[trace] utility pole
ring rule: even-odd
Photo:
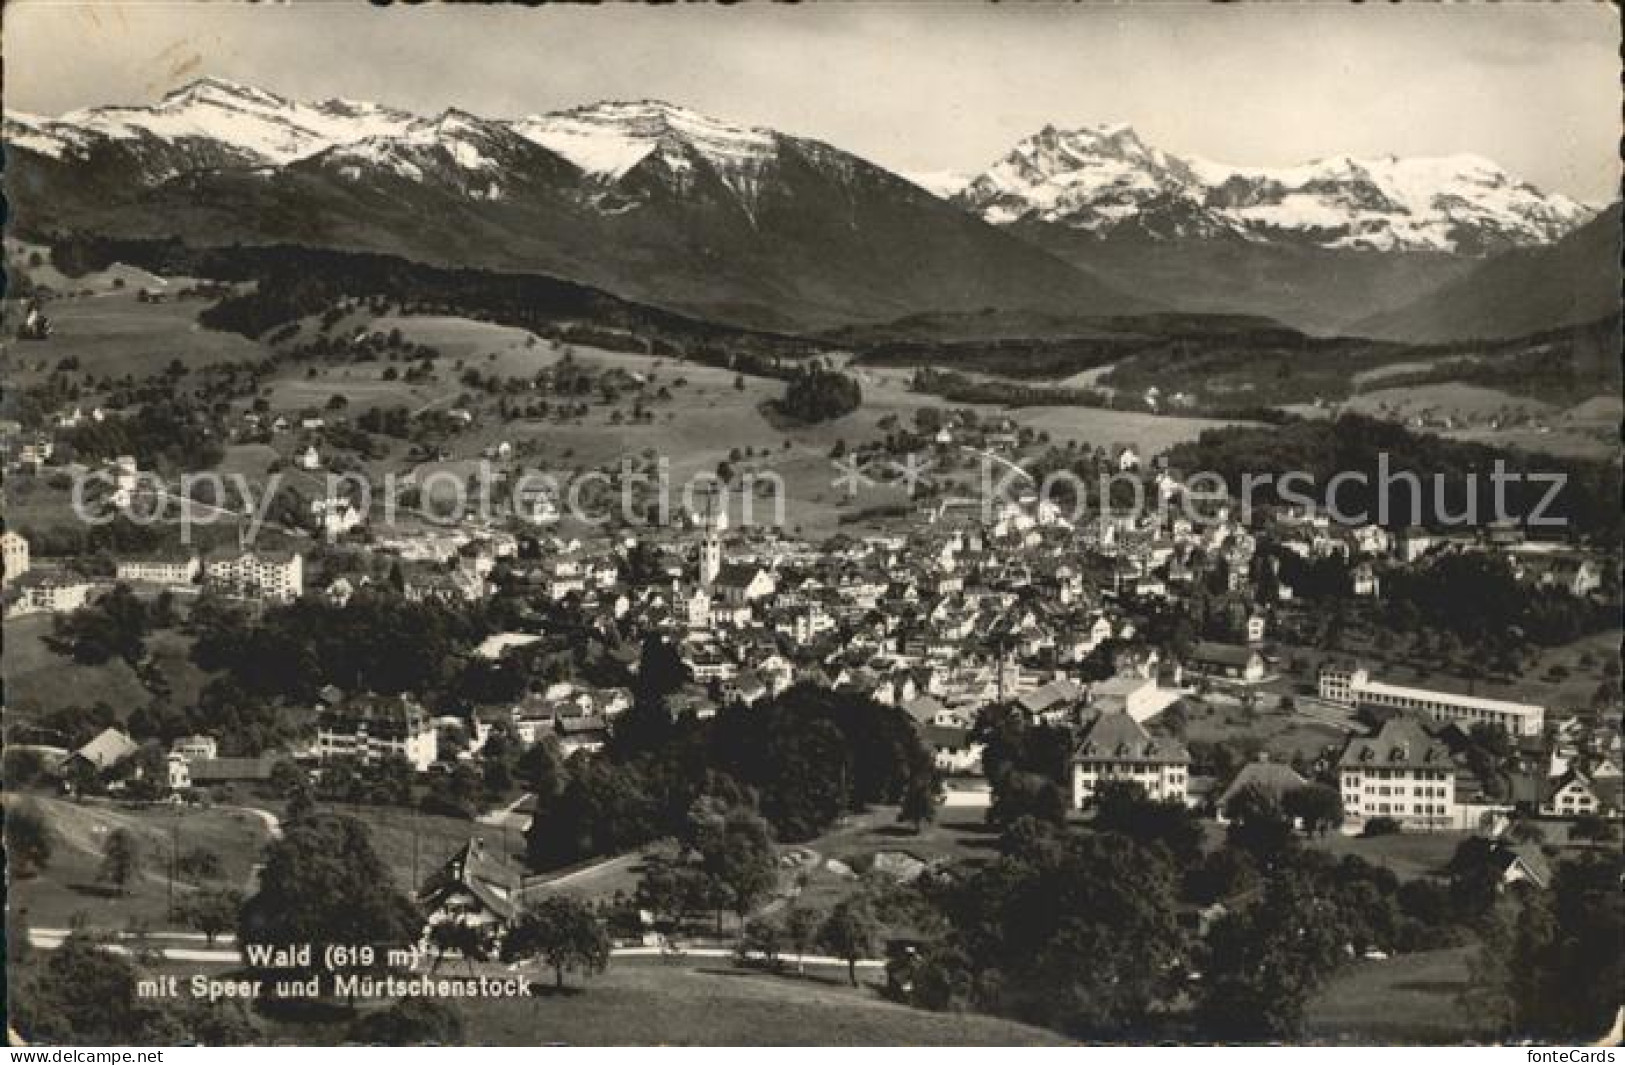
[[[179,809],[175,814],[176,819],[171,830],[172,839],[171,860],[169,864],[168,889],[168,914],[171,921],[175,920],[176,916],[175,893],[175,884],[178,868]]]
[[[412,893],[415,899],[419,890],[419,839],[418,824],[415,806],[410,811],[412,846]]]

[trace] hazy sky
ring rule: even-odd
[[[1620,98],[1617,11],[1605,3],[1416,6],[1285,3],[1219,7],[1175,2],[1053,7],[919,2],[856,5],[495,8],[472,5],[377,8],[307,3],[255,5],[168,2],[76,3],[15,0],[3,11],[6,107],[48,114],[99,103],[144,103],[203,73],[236,79],[300,98],[354,97],[431,113],[453,105],[490,117],[511,117],[609,98],[661,98],[728,119],[823,139],[902,171],[979,170],[1039,127],[1127,121],[1157,146],[1226,162],[1278,165],[1329,155],[1478,153],[1539,185],[1597,203],[1617,195]]]

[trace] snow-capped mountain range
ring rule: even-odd
[[[1242,167],[1177,156],[1146,144],[1130,125],[1112,124],[1062,131],[1050,125],[1024,140],[986,171],[950,193],[952,200],[995,224],[1048,223],[1100,236],[1129,235],[1168,239],[1240,238],[1245,240],[1305,243],[1333,249],[1442,252],[1476,255],[1511,247],[1551,243],[1585,222],[1595,212],[1564,195],[1549,194],[1515,178],[1490,161],[1474,156],[1357,159],[1340,155],[1289,168]]]
[[[41,239],[66,231],[197,244],[296,244],[567,278],[631,299],[751,327],[806,330],[948,310],[1032,310],[1077,318],[1161,310],[1264,315],[1313,330],[1335,330],[1458,279],[1481,259],[1508,249],[1549,246],[1593,217],[1594,211],[1561,195],[1546,194],[1480,158],[1328,160],[1279,169],[1228,166],[1155,149],[1126,124],[1038,131],[977,177],[942,172],[905,177],[820,141],[720,121],[659,101],[604,102],[511,120],[485,118],[452,108],[432,117],[349,99],[305,103],[247,85],[209,77],[175,90],[151,106],[96,106],[49,119],[10,112],[4,118],[5,179],[14,225]]]
[[[1146,144],[1128,124],[1107,124],[1063,131],[1051,125],[1024,139],[985,172],[970,178],[948,171],[913,176],[909,180],[996,225],[1048,223],[1106,238],[1119,235],[1169,239],[1227,238],[1312,244],[1327,248],[1481,254],[1509,247],[1549,244],[1593,216],[1593,210],[1561,194],[1547,194],[1478,156],[1357,159],[1340,155],[1289,168],[1242,167],[1172,154]],[[546,149],[578,169],[587,183],[613,184],[641,165],[658,164],[679,180],[699,156],[747,208],[787,137],[774,131],[727,124],[660,101],[608,102],[506,122],[485,120],[453,110],[429,119],[378,104],[339,100],[305,104],[250,86],[208,77],[176,90],[151,107],[98,107],[49,119],[12,113],[4,121],[7,143],[60,161],[87,160],[100,149],[117,148],[142,160],[137,179],[153,184],[196,169],[280,167],[330,151],[342,172],[358,179],[370,164],[422,179],[426,160],[485,176],[466,183],[470,197],[493,199],[503,195],[503,156],[514,156],[514,136]]]
[[[512,120],[487,119],[454,109],[429,118],[352,100],[305,104],[253,87],[210,78],[175,90],[151,107],[96,107],[51,119],[11,113],[5,117],[7,191],[18,223],[45,237],[67,229],[114,237],[171,238],[199,245],[284,243],[391,254],[426,261],[550,275],[591,285],[621,296],[753,327],[803,329],[965,306],[1076,308],[1076,313],[1113,313],[1155,305],[1112,289],[1091,272],[987,224],[885,169],[819,141],[722,122],[658,101],[608,102]]]
[[[516,138],[540,147],[570,163],[588,183],[613,184],[641,164],[657,161],[676,175],[691,171],[696,154],[705,160],[740,199],[754,199],[761,175],[788,138],[775,132],[732,125],[659,101],[607,102],[508,122],[482,119],[453,108],[431,119],[377,104],[340,100],[305,104],[250,86],[208,77],[173,91],[152,107],[100,107],[71,112],[55,120],[12,112],[5,116],[6,143],[62,162],[87,162],[100,149],[138,150],[145,160],[136,177],[145,184],[156,184],[190,170],[226,168],[278,168],[326,155],[325,163],[356,179],[371,165],[414,179],[425,179],[436,163],[469,172],[483,172],[492,180],[470,188],[476,198],[500,197],[504,156],[513,156]]]

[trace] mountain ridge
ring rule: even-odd
[[[1116,123],[1062,130],[1050,124],[1022,141],[951,197],[957,203],[994,224],[1049,223],[1107,238],[1126,230],[1159,239],[1236,238],[1257,242],[1306,244],[1331,249],[1449,253],[1479,256],[1512,247],[1551,243],[1591,218],[1592,210],[1562,194],[1547,194],[1478,155],[1360,158],[1337,154],[1296,166],[1274,168],[1238,166],[1176,155],[1145,143],[1129,124]]]
[[[213,79],[182,88],[150,107],[91,109],[59,121],[7,115],[7,187],[20,225],[44,231],[86,227],[120,237],[178,236],[192,243],[288,243],[389,253],[422,261],[544,273],[574,279],[633,299],[751,327],[808,330],[973,305],[1117,314],[1156,309],[1155,302],[1118,291],[1094,274],[968,215],[887,170],[823,142],[735,126],[662,101],[605,103],[508,122],[450,109],[431,119],[353,100],[307,105],[265,91]]]

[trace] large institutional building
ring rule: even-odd
[[[1349,666],[1327,665],[1319,673],[1319,696],[1326,701],[1352,707],[1365,705],[1386,709],[1423,713],[1437,721],[1458,723],[1465,727],[1481,723],[1493,725],[1515,736],[1540,736],[1544,728],[1545,708],[1538,705],[1384,683],[1371,678],[1367,669]]]
[[[1140,784],[1150,799],[1186,801],[1190,755],[1178,741],[1153,737],[1129,713],[1108,711],[1098,714],[1081,735],[1072,757],[1073,807],[1081,810],[1092,799],[1098,786],[1106,781],[1123,780]]]
[[[303,556],[293,552],[226,551],[211,555],[205,563],[204,574],[208,584],[229,595],[280,602],[291,602],[303,594]]]
[[[1456,819],[1455,766],[1445,745],[1426,734],[1417,722],[1397,717],[1387,722],[1375,737],[1351,739],[1338,762],[1340,786],[1345,816],[1356,822],[1375,817],[1390,817],[1409,828],[1438,829],[1453,827]]]
[[[437,736],[429,715],[416,700],[407,695],[379,696],[367,694],[325,708],[318,722],[317,755],[321,761],[343,758],[370,764],[393,755],[401,756],[419,772],[426,771],[437,758]]]

